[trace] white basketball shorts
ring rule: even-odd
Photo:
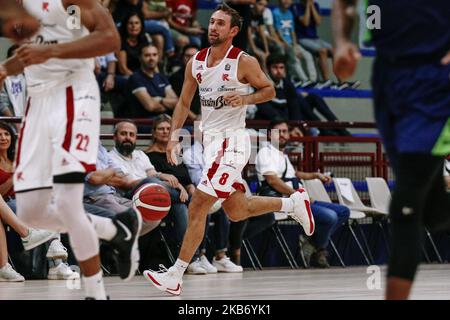
[[[205,165],[199,185],[198,189],[221,200],[226,200],[231,193],[237,190],[245,192],[242,176],[242,171],[250,157],[251,150],[250,135],[244,130],[237,130],[234,134],[227,137],[222,137],[219,135],[212,135],[204,134],[203,138]]]
[[[53,187],[53,176],[62,175],[70,173],[87,173],[95,170],[99,139],[100,127],[100,98],[98,85],[93,74],[75,74],[71,79],[64,82],[60,86],[45,90],[37,94],[30,94],[21,127],[16,150],[16,164],[14,178],[14,187],[17,192]]]

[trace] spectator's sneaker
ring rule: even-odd
[[[23,246],[25,250],[30,250],[54,238],[58,238],[58,234],[54,232],[46,230],[43,230],[30,228],[28,236],[21,238]]]
[[[299,243],[300,241],[300,246],[302,249],[303,254],[307,265],[310,265],[311,263],[311,259],[312,255],[316,252],[316,248],[312,245],[308,238],[301,234],[300,236]]]
[[[7,263],[4,267],[0,268],[0,282],[21,282],[25,281],[25,279],[22,275],[15,271],[9,263]]]
[[[160,271],[146,270],[143,272],[144,278],[154,285],[159,290],[167,292],[174,295],[180,295],[182,288],[182,277],[175,266],[173,266],[167,269],[162,265],[160,265]]]
[[[117,228],[117,233],[113,239],[109,242],[117,255],[119,276],[124,280],[128,281],[134,276],[138,267],[139,263],[138,239],[142,225],[142,217],[138,211],[131,208],[126,211],[115,215],[112,220]]]
[[[324,82],[317,83],[315,87],[317,89],[323,89],[331,87],[332,83],[333,84],[331,80],[328,80]]]
[[[235,273],[239,273],[243,272],[243,270],[242,266],[235,265],[228,257],[224,257],[217,261],[214,257],[213,260],[213,266],[217,268],[218,272]]]
[[[73,280],[80,279],[80,276],[78,272],[74,272],[69,266],[67,263],[60,263],[59,265],[55,267],[49,268],[48,277],[49,280],[69,280],[67,279]]]
[[[330,266],[327,257],[328,257],[328,253],[327,250],[323,249],[321,249],[313,254],[311,257],[311,261],[310,265],[314,267],[323,268],[329,268]]]
[[[207,274],[207,270],[204,268],[203,267],[199,259],[198,259],[193,262],[189,264],[186,270],[186,273],[191,274],[199,274],[197,275],[203,274]]]
[[[290,196],[294,203],[294,211],[287,214],[299,223],[303,228],[307,236],[311,236],[314,232],[315,226],[314,220],[310,206],[310,202],[308,194],[304,188],[300,188]]]
[[[358,88],[361,84],[361,82],[357,80],[358,81],[350,82],[346,82],[348,83],[350,88],[353,89],[354,89]]]
[[[51,242],[47,252],[46,257],[50,259],[58,259],[67,260],[68,256],[67,250],[64,246],[59,239],[56,239]]]
[[[218,271],[216,267],[215,267],[210,263],[205,255],[204,255],[200,257],[200,264],[202,268],[206,270],[208,274],[210,274],[217,273]]]
[[[304,89],[312,87],[316,84],[314,82],[310,80],[305,80],[307,81],[303,81],[300,85],[301,88],[306,88]]]

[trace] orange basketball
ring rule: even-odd
[[[149,183],[142,186],[137,190],[133,196],[133,207],[138,210],[141,214],[144,221],[155,221],[163,219],[168,213],[171,207],[171,200],[170,195],[166,189],[166,188],[161,185],[154,183]]]

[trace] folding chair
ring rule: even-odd
[[[387,221],[388,213],[386,209],[382,209],[371,207],[364,205],[355,189],[353,184],[350,179],[346,178],[333,178],[334,183],[339,202],[340,203],[347,206],[352,210],[356,210],[365,213],[367,217],[371,217],[373,222],[379,227],[382,236],[387,250],[389,250],[389,247],[386,234],[383,226],[383,222]],[[374,263],[374,259],[367,241],[364,240],[372,263]]]
[[[366,177],[369,193],[370,200],[373,207],[382,210],[388,211],[389,206],[391,199],[391,193],[387,183],[383,178],[377,177]],[[429,230],[425,227],[425,234],[428,239],[439,262],[439,263],[443,263],[443,261]],[[423,247],[424,254],[427,261],[431,261],[424,247]]]
[[[284,256],[292,269],[298,269],[299,267],[287,243],[285,238],[280,229],[278,225],[279,221],[291,219],[286,216],[281,217],[275,213],[275,217],[276,221],[270,229],[282,251]],[[244,249],[248,256],[254,270],[258,269],[262,270],[262,265],[255,252],[249,240],[244,238],[243,243]],[[249,187],[247,181],[243,180],[246,191],[246,196],[251,196],[250,188]]]
[[[311,180],[302,180],[302,183],[305,187],[311,199],[324,202],[333,203],[327,192],[322,182],[318,179],[313,179]],[[370,265],[370,261],[367,255],[362,246],[360,241],[356,235],[353,226],[359,227],[358,220],[366,218],[366,216],[363,212],[350,209],[350,214],[349,221],[344,225],[349,229],[351,236],[355,242],[361,254],[368,265]],[[345,265],[335,246],[334,242],[330,238],[330,244],[333,250],[340,261],[341,265],[345,268]],[[361,235],[365,238],[363,231],[359,229]]]

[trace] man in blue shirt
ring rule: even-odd
[[[157,48],[153,45],[149,45],[142,48],[140,58],[141,64],[141,68],[130,77],[128,85],[128,93],[130,97],[131,104],[127,114],[130,118],[153,118],[161,114],[166,113],[171,114],[178,100],[178,98],[166,77],[158,71],[158,65],[159,57]]]
[[[386,299],[408,299],[422,251],[424,227],[432,231],[450,230],[450,193],[446,193],[442,171],[445,156],[450,154],[450,54],[450,21],[448,14],[450,7],[448,0],[429,0],[425,6],[422,0],[370,0],[368,5],[377,5],[383,27],[372,30],[372,38],[377,54],[373,69],[372,82],[376,121],[396,177],[396,185],[390,207],[391,235],[391,254],[389,262]],[[355,0],[335,0],[333,11],[333,31],[336,45],[334,70],[337,76],[347,78],[352,75],[361,56],[356,46],[349,41],[353,21],[356,13]],[[407,24],[403,17],[408,17]]]

